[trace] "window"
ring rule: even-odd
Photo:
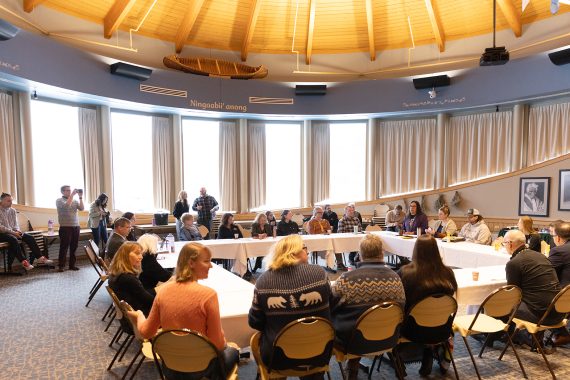
[[[197,195],[198,197],[200,187],[205,187],[209,195],[211,195],[220,203],[219,164],[219,141],[220,125],[219,121],[202,120],[194,119],[183,119],[182,126],[183,165],[184,181],[184,188],[188,192],[190,204]]]
[[[68,185],[72,188],[84,188],[84,180],[82,160],[80,149],[78,118],[78,108],[71,106],[39,101],[31,101],[31,110],[32,140],[33,171],[35,187],[35,205],[39,207],[54,208],[56,199],[61,196],[60,189],[61,185]]]
[[[273,209],[299,207],[301,203],[301,129],[300,124],[279,124],[267,123],[266,127],[266,208]]]
[[[112,112],[111,117],[113,172],[113,203],[115,208],[125,212],[142,212],[154,211],[152,145],[152,118],[149,116],[116,112]]]
[[[367,122],[355,122],[353,123],[330,123],[330,173],[329,198],[328,202],[345,202],[363,200],[366,198],[366,178],[366,152]]]

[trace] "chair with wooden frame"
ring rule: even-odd
[[[456,317],[453,324],[453,330],[461,335],[469,354],[479,380],[481,377],[470,347],[467,340],[468,336],[476,334],[489,334],[479,353],[480,359],[492,333],[507,332],[507,346],[511,346],[522,372],[524,377],[527,378],[527,376],[519,356],[508,333],[509,325],[520,304],[522,297],[522,293],[519,287],[515,285],[506,285],[497,289],[487,296],[474,315],[464,315]],[[500,319],[501,317],[507,318],[507,323]]]
[[[204,371],[211,365],[212,361],[217,364],[216,369],[221,374],[221,378],[232,380],[237,379],[238,364],[236,363],[230,371],[226,373],[222,354],[208,338],[198,332],[187,329],[177,329],[175,330],[168,330],[160,332],[156,337],[152,339],[152,353],[154,357],[155,363],[162,380],[166,379],[161,363],[170,370],[185,373],[198,373]]]
[[[258,366],[258,379],[265,380],[286,377],[298,377],[325,372],[330,380],[329,368],[328,364],[331,356],[334,342],[334,329],[330,321],[320,317],[304,317],[291,322],[282,328],[274,340],[269,363],[265,364],[261,359],[260,344],[261,333],[259,332],[253,335],[250,341],[251,349]],[[276,350],[281,351],[288,358],[299,361],[299,365],[295,368],[287,369],[274,369],[274,357]],[[326,358],[326,362],[315,363],[315,360]]]
[[[340,347],[336,344],[333,351],[340,369],[343,379],[346,379],[341,363],[346,360],[363,357],[373,357],[375,362],[378,358],[380,361],[385,353],[391,353],[394,348],[398,343],[400,335],[400,328],[403,321],[404,314],[401,306],[395,302],[392,301],[372,306],[359,317],[348,341],[345,347]],[[398,361],[398,355],[392,356],[396,362],[394,368],[399,379],[403,379],[403,375],[400,370],[401,366]],[[370,367],[369,378],[370,379],[374,365],[374,361]]]
[[[378,231],[382,231],[382,230],[381,226],[377,225],[368,225],[365,230],[367,232]]]
[[[520,330],[526,329],[531,335],[538,351],[540,352],[554,380],[556,378],[555,374],[542,348],[541,342],[539,342],[536,334],[542,331],[564,327],[568,324],[568,315],[570,312],[570,285],[566,285],[553,299],[543,315],[538,322],[535,323],[517,318],[513,318],[516,327],[510,338],[511,338]],[[553,310],[564,315],[563,319],[558,323],[551,325],[544,324],[544,321]],[[507,346],[505,346],[499,358],[500,360],[506,351]]]

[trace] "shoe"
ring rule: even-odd
[[[340,263],[341,264],[337,264],[337,270],[344,271],[348,271],[348,269],[344,264]]]
[[[326,271],[332,274],[336,274],[337,272],[338,271],[334,269],[327,266],[324,267],[325,271]]]
[[[559,334],[552,336],[552,343],[554,347],[562,346],[567,344],[570,343],[570,334]]]
[[[419,370],[419,374],[422,376],[427,376],[431,374],[433,365],[433,354],[431,349],[426,348],[423,352],[422,361],[421,366]]]
[[[34,269],[34,266],[31,265],[28,261],[29,260],[24,260],[23,262],[22,260],[22,265],[26,271],[30,271],[30,270]]]
[[[81,269],[80,268],[75,266],[71,266],[73,267],[69,267],[69,270],[77,271]]]
[[[64,272],[65,270],[65,269],[60,267],[60,268],[57,269],[57,272]]]
[[[42,265],[53,265],[53,260],[51,260],[44,256],[43,256],[36,260],[36,262],[37,264]]]

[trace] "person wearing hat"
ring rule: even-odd
[[[485,223],[478,209],[468,209],[467,215],[469,222],[462,227],[460,232],[459,232],[458,236],[463,237],[467,241],[479,244],[489,245],[491,243],[492,239],[491,233],[488,227]]]

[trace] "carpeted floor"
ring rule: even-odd
[[[106,323],[100,320],[110,303],[108,295],[102,288],[88,308],[84,307],[88,293],[96,278],[95,273],[87,261],[83,260],[78,263],[82,270],[76,272],[68,271],[61,273],[37,269],[22,277],[0,277],[0,330],[3,336],[0,343],[0,379],[74,379],[120,379],[134,353],[134,347],[120,363],[116,363],[111,371],[106,370],[117,348],[109,348],[108,344],[116,328],[116,324],[107,332],[103,332]],[[486,379],[521,379],[522,375],[512,352],[508,351],[503,361],[496,360],[500,352],[496,343],[497,349],[488,349],[482,359],[476,358],[482,377]],[[525,368],[530,379],[546,378],[551,377],[539,354],[519,349]],[[460,377],[469,379],[476,378],[472,364],[461,339],[455,338],[455,355]],[[570,379],[570,361],[567,357],[570,352],[568,348],[560,348],[553,354],[548,356],[559,379]],[[240,365],[239,375],[241,379],[255,379],[256,368],[254,360],[247,360]],[[137,375],[137,379],[159,379],[158,375],[151,360],[142,365]],[[373,378],[393,379],[395,375],[389,365],[383,364],[380,373],[374,373]],[[408,379],[419,379],[418,370],[419,364],[407,365]],[[334,359],[331,363],[331,376],[334,380],[342,378]],[[445,376],[441,376],[436,363],[430,378],[453,378],[453,371]],[[470,339],[471,348],[478,353],[481,344]],[[362,371],[358,379],[366,379],[366,374]]]

